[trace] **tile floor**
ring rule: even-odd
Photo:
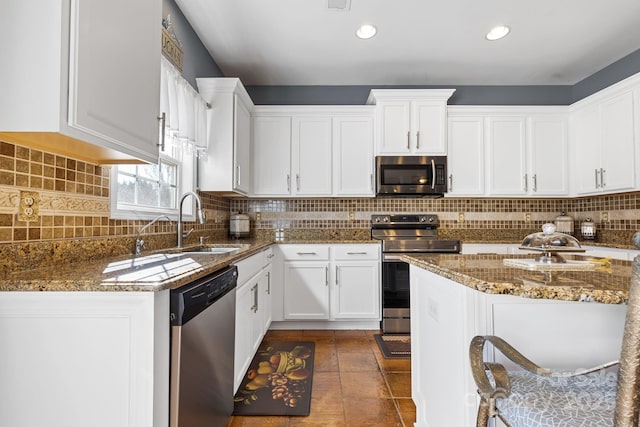
[[[268,331],[265,340],[312,341],[316,343],[311,411],[309,417],[232,417],[226,427],[294,427],[298,426],[347,427],[373,426],[390,427],[411,427],[415,421],[415,407],[411,398],[410,359],[384,359],[373,336],[380,331],[351,330],[347,331],[289,330]]]

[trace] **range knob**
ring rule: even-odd
[[[429,217],[428,222],[432,223],[436,220],[435,219],[434,217]]]
[[[389,222],[389,218],[388,216],[384,216],[383,218],[383,222]]]
[[[424,216],[420,216],[419,218],[419,222],[424,222],[426,221],[426,217]]]

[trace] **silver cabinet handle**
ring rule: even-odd
[[[448,191],[450,191],[451,193],[452,189],[453,176],[451,173],[449,176],[449,187]]]
[[[374,177],[373,173],[371,174],[370,175],[370,190],[373,191],[374,189]]]
[[[300,178],[299,174],[296,174],[296,190],[299,191],[300,191]]]
[[[533,180],[533,192],[537,192],[537,174],[534,174],[532,178]]]
[[[157,119],[159,120],[160,124],[160,143],[157,144],[162,152],[165,150],[165,135],[166,117],[166,113],[162,111],[161,116],[160,115]]]
[[[436,172],[435,161],[432,157],[431,161],[432,171],[432,182],[431,189],[433,190],[435,189],[436,179]]]
[[[601,186],[603,189],[606,185],[605,174],[606,172],[607,171],[602,168],[600,170],[600,176]]]
[[[236,186],[239,187],[240,185],[240,171],[241,173],[240,165],[236,165]]]
[[[368,253],[366,252],[347,252],[347,255],[365,255]]]
[[[417,131],[416,134],[416,149],[419,149],[420,147],[420,131]]]
[[[595,187],[596,189],[599,188],[598,177],[598,170],[596,169],[594,169],[595,175]]]
[[[407,134],[407,150],[410,150],[410,131],[408,131]]]
[[[328,286],[329,285],[328,272],[328,266],[325,266],[325,286]]]
[[[528,174],[525,174],[524,177],[524,192],[528,192]]]
[[[290,174],[287,174],[287,179],[286,177],[287,183],[287,193],[290,193],[291,189],[291,185]]]
[[[266,291],[267,295],[270,295],[271,276],[271,272],[267,272],[267,289]]]
[[[253,293],[253,304],[251,307],[252,312],[256,313],[258,309],[258,299],[257,292],[258,286],[256,283],[251,289],[251,290]]]
[[[317,252],[296,252],[296,254],[301,256],[308,255],[317,255]]]
[[[338,274],[339,268],[336,264],[335,269],[335,283],[337,287],[339,285],[339,281]]]

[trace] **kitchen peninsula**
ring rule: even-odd
[[[597,267],[589,271],[537,271],[505,266],[504,259],[521,260],[535,257],[529,255],[406,255],[402,258],[410,264],[412,353],[421,356],[412,358],[412,396],[416,406],[418,427],[439,425],[466,426],[475,424],[477,396],[468,361],[468,346],[474,335],[497,335],[505,339],[530,359],[544,367],[572,370],[594,366],[619,357],[631,272],[631,262],[614,260],[608,270]],[[497,353],[488,355],[509,368],[514,365]],[[567,256],[571,260],[587,260],[579,256]]]

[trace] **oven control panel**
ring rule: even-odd
[[[381,215],[372,215],[371,220],[372,225],[374,228],[378,225],[388,226],[399,225],[397,226],[418,225],[431,225],[436,226],[438,223],[438,219],[437,215],[433,214],[385,214]]]

